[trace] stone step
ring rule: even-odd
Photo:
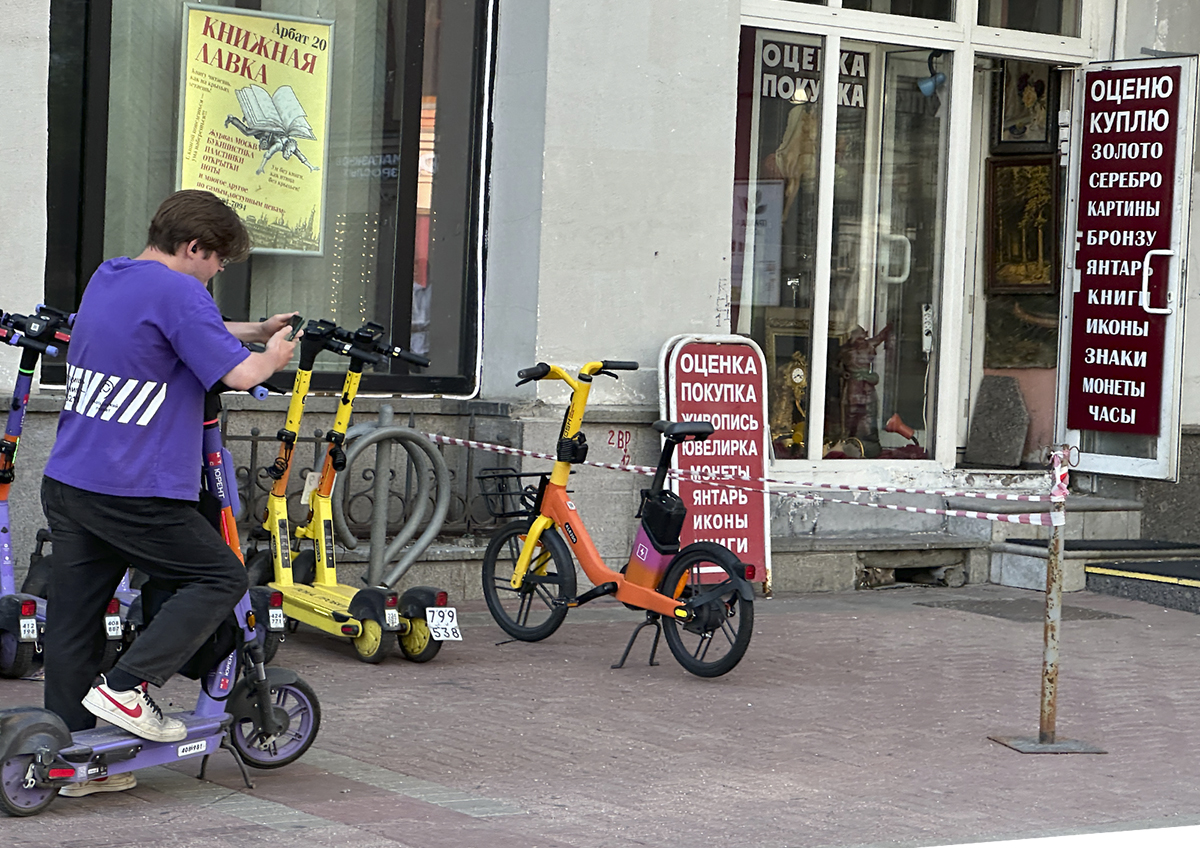
[[[860,533],[772,538],[772,587],[775,591],[798,592],[843,591],[888,586],[908,576],[950,585],[987,582],[987,539],[947,533],[876,534]]]
[[[1163,540],[1127,539],[1068,539],[1064,541],[1063,562],[1063,591],[1079,591],[1092,586],[1088,571],[1091,566],[1107,561],[1165,561],[1177,558],[1193,558],[1200,555],[1200,545]],[[1049,549],[1047,540],[1012,539],[991,546],[990,582],[1017,588],[1044,590]]]
[[[1193,550],[1193,558],[1120,560],[1093,562],[1086,565],[1086,587],[1089,591],[1142,601],[1165,607],[1193,612],[1200,612],[1200,559],[1195,558]]]

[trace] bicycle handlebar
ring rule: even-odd
[[[373,365],[377,365],[386,362],[386,358],[381,354],[370,350],[366,350],[349,343],[344,343],[345,348],[341,353],[349,358],[356,359],[365,363]]]
[[[384,327],[369,321],[357,330],[351,331],[338,326],[331,321],[314,319],[309,322],[300,341],[301,347],[301,368],[309,371],[318,351],[325,350],[372,365],[385,364],[389,358],[396,358],[420,367],[428,367],[431,363],[426,357],[413,353],[382,339]],[[312,358],[305,356],[307,350]]]
[[[397,358],[414,365],[421,367],[429,367],[431,363],[429,359],[421,355],[403,349],[397,346],[385,347],[381,352],[385,360],[389,357]]]
[[[39,303],[33,314],[27,316],[14,313],[6,313],[0,320],[0,327],[4,332],[0,339],[10,344],[26,348],[50,357],[56,357],[60,352],[60,347],[54,343],[68,344],[71,338],[70,329],[74,323],[75,314],[65,312]]]
[[[26,348],[51,358],[57,357],[60,352],[58,347],[25,335],[13,328],[0,326],[0,341],[5,342],[10,345]]]
[[[540,362],[532,367],[519,370],[517,374],[519,381],[516,385],[519,386],[530,381],[542,379],[549,374],[551,370],[551,366],[544,362]]]
[[[582,378],[585,374],[598,373],[617,378],[611,371],[635,371],[639,369],[639,365],[636,361],[614,360],[603,360],[598,363],[588,363],[580,373]],[[553,369],[551,365],[544,362],[540,362],[532,367],[519,370],[517,374],[519,381],[515,384],[519,386],[531,381],[542,379],[550,375]],[[588,370],[588,366],[594,366],[598,364],[600,368],[593,370]]]
[[[278,392],[279,390],[264,383],[245,390],[247,395],[248,394],[257,400],[264,400],[269,394],[272,391]],[[217,395],[237,391],[226,384],[219,379],[209,390],[206,394],[211,395]]]

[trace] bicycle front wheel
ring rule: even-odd
[[[490,612],[498,625],[513,638],[524,641],[539,641],[549,636],[560,626],[568,611],[566,602],[575,597],[576,579],[573,560],[567,546],[552,528],[542,533],[521,587],[514,590],[511,581],[525,538],[532,523],[528,520],[521,520],[504,526],[494,535],[485,553],[482,566],[482,589]]]
[[[671,561],[660,588],[662,593],[686,602],[704,597],[692,621],[683,624],[663,615],[662,626],[665,638],[672,653],[685,670],[702,677],[717,677],[733,669],[744,655],[752,635],[753,621],[753,602],[739,562],[734,554],[720,545],[701,542],[686,547]]]

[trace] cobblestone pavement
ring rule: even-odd
[[[610,670],[639,615],[604,601],[573,611],[557,634],[540,644],[506,643],[480,603],[462,606],[465,643],[450,643],[427,665],[408,664],[397,654],[379,667],[359,663],[348,643],[307,630],[288,638],[275,663],[298,670],[322,699],[323,724],[314,749],[292,767],[255,773],[256,789],[243,790],[232,760],[214,756],[207,783],[195,780],[197,761],[141,772],[134,791],[57,801],[38,818],[0,820],[3,846],[279,846],[591,848],[666,844],[766,848],[838,846],[914,846],[1200,824],[1200,651],[1200,617],[1132,601],[1083,593],[1066,596],[1058,735],[1100,745],[1106,755],[1022,755],[988,740],[989,734],[1037,735],[1041,635],[1037,594],[984,585],[956,590],[911,587],[844,594],[792,595],[758,602],[754,640],[742,665],[723,678],[702,680],[683,672],[663,645],[659,667],[647,667],[648,640],[636,646],[626,669]],[[0,707],[40,701],[40,683],[0,680]],[[193,696],[194,684],[176,679],[161,698],[181,710]]]

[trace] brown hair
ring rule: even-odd
[[[180,245],[196,240],[202,249],[215,252],[228,261],[237,262],[245,259],[250,250],[250,237],[238,214],[222,200],[210,192],[201,190],[183,190],[174,193],[164,200],[156,212],[149,226],[147,245],[165,253],[174,254]]]

